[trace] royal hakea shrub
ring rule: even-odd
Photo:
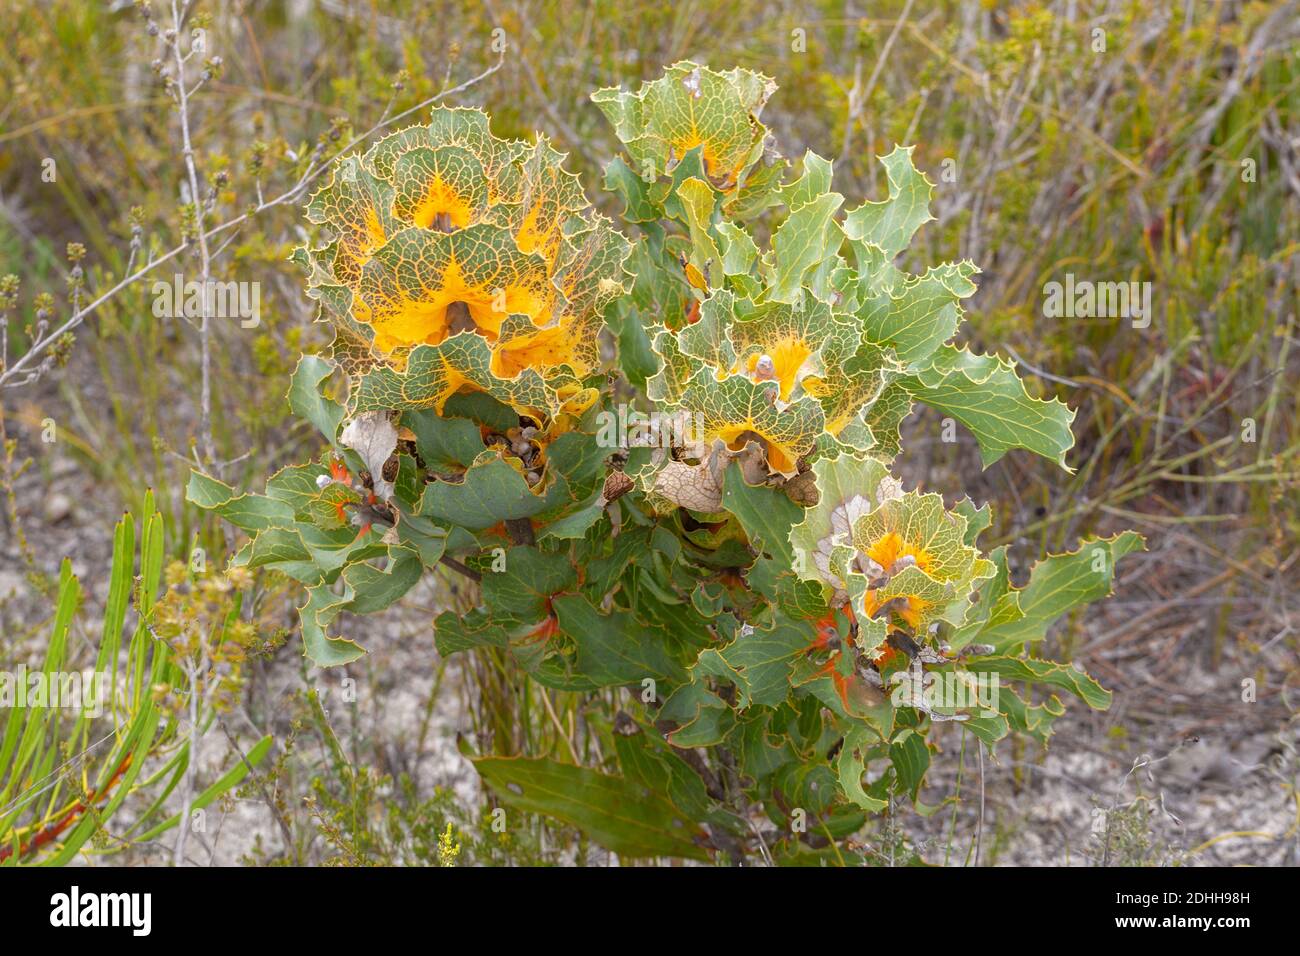
[[[951,344],[978,271],[971,262],[938,264],[915,276],[895,264],[929,215],[932,187],[902,147],[883,157],[889,196],[850,208],[832,188],[832,164],[809,151],[795,169],[777,154],[759,117],[774,83],[745,69],[719,73],[686,61],[634,92],[604,89],[592,96],[627,151],[605,169],[632,241],[596,213],[544,137],[534,145],[496,138],[482,112],[448,108],[341,161],[306,209],[321,238],[294,254],[335,336],[329,355],[303,357],[288,393],[292,409],[318,427],[331,446],[319,460],[281,470],[258,496],[195,473],[188,496],[249,533],[235,563],[278,570],[306,586],[301,622],[306,654],[317,665],[347,664],[366,651],[334,630],[340,614],[379,612],[439,565],[479,579],[479,607],[433,622],[441,654],[496,647],[549,689],[612,693],[613,716],[587,712],[613,758],[596,770],[547,759],[478,757],[478,771],[505,804],[558,817],[623,855],[695,857],[752,850],[756,811],[777,825],[781,859],[797,859],[859,829],[894,798],[916,802],[932,755],[927,735],[936,722],[953,722],[988,746],[1015,731],[1046,742],[1064,692],[1104,709],[1110,694],[1077,667],[1037,657],[1034,649],[1061,615],[1110,593],[1117,560],[1142,545],[1130,531],[1039,562],[1022,589],[1010,582],[1005,549],[979,550],[990,509],[904,488],[890,467],[900,452],[899,425],[918,401],[963,424],[978,442],[986,466],[1016,448],[1065,464],[1073,413],[1059,401],[1032,398],[1008,362]]]

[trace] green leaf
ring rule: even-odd
[[[711,804],[704,781],[652,728],[630,723],[630,729],[616,729],[612,737],[624,778],[628,783],[637,784],[666,796],[673,806],[692,820],[700,821],[710,816]]]
[[[659,360],[655,353],[640,309],[628,306],[623,308],[612,308],[606,312],[606,322],[617,338],[619,364],[630,383],[644,392],[647,380],[659,370]]]
[[[784,569],[794,569],[794,551],[789,539],[792,526],[803,518],[803,510],[781,491],[763,486],[751,486],[745,481],[740,468],[733,463],[724,472],[723,506],[739,520],[756,551],[768,553]]]
[[[1010,724],[1008,718],[1001,714],[989,716],[974,716],[964,721],[961,726],[971,732],[980,740],[990,745],[1006,737],[1010,730]],[[1000,688],[1000,694],[1008,698],[1015,697],[1013,693],[1004,688]]]
[[[466,418],[442,417],[429,408],[403,412],[401,423],[411,429],[415,436],[416,450],[428,468],[436,472],[457,472],[468,468],[484,450],[484,443],[478,424]]]
[[[982,583],[978,591],[978,600],[968,611],[964,623],[953,632],[950,642],[954,648],[961,648],[975,641],[984,629],[1002,626],[1020,619],[1024,616],[1019,604],[1019,593],[1011,588],[1006,557],[1006,546],[1001,546],[989,554],[989,559],[994,568],[994,575]],[[963,505],[970,505],[969,499],[964,499],[955,510],[964,514],[970,514],[970,508],[963,509]],[[973,546],[973,537],[968,526],[967,543]],[[982,512],[975,511],[973,516],[978,521]]]
[[[196,471],[191,473],[186,492],[187,500],[206,510],[212,510],[236,526],[248,532],[260,531],[268,528],[293,526],[295,518],[293,508],[284,502],[269,497],[252,494],[237,495],[231,487],[216,479]]]
[[[681,686],[671,693],[664,702],[659,714],[659,719],[677,724],[677,729],[671,732],[669,739],[674,747],[712,746],[721,742],[737,723],[736,712],[715,693],[702,683],[688,683]]]
[[[1087,539],[1076,552],[1051,556],[1036,564],[1031,573],[1028,585],[1016,593],[1022,616],[1016,619],[990,623],[972,639],[989,644],[1001,653],[1022,648],[1043,638],[1051,624],[1068,611],[1111,594],[1116,566],[1122,556],[1145,548],[1142,536],[1132,531],[1127,531],[1109,538]]]
[[[973,354],[965,349],[943,346],[935,354],[930,366],[899,382],[914,396],[937,410],[958,420],[970,430],[979,443],[983,464],[986,469],[1012,448],[1026,449],[1056,462],[1064,469],[1072,472],[1065,463],[1065,454],[1075,443],[1070,427],[1076,413],[1055,398],[1045,401],[1030,397],[1013,367],[997,356]]]
[[[630,563],[640,554],[644,554],[648,546],[650,532],[644,527],[627,528],[610,542],[606,539],[594,543],[594,550],[583,564],[585,571],[585,589],[595,600],[599,600],[616,585]]]
[[[315,664],[322,667],[342,665],[359,659],[367,652],[357,642],[347,638],[329,636],[327,630],[342,611],[365,615],[385,609],[405,594],[420,578],[424,567],[417,552],[408,548],[395,546],[388,549],[388,566],[382,570],[361,561],[349,564],[343,568],[341,593],[335,593],[327,583],[307,588],[308,599],[299,610],[304,642],[304,654]]]
[[[929,212],[929,202],[933,187],[924,174],[915,169],[911,158],[914,147],[895,147],[891,153],[879,159],[885,167],[889,186],[889,199],[878,202],[867,202],[846,214],[843,230],[850,239],[867,242],[877,247],[891,260],[907,247],[916,231],[922,224],[934,218]]]
[[[642,625],[629,613],[616,610],[603,615],[582,595],[562,595],[551,600],[562,630],[578,647],[577,672],[597,686],[637,684],[647,678],[680,682],[685,676],[682,666],[668,654],[666,634],[662,631]]]
[[[330,637],[326,630],[338,612],[339,599],[325,584],[308,588],[308,600],[298,609],[304,645],[304,654],[314,664],[321,667],[338,666],[350,663],[363,657],[366,652],[363,647],[351,639],[339,637]]]
[[[960,301],[977,291],[970,277],[979,271],[968,260],[960,263],[946,263],[928,270],[923,276],[911,277],[870,297],[857,312],[863,327],[863,340],[881,346],[892,347],[899,362],[906,366],[914,366],[924,362],[955,334],[961,318]]]
[[[443,658],[473,648],[503,648],[511,642],[505,628],[494,622],[481,606],[462,615],[456,611],[444,611],[433,621],[433,640]]]
[[[596,492],[575,511],[548,524],[542,529],[541,538],[569,539],[582,538],[602,518],[607,504],[600,492]]]
[[[284,564],[312,563],[312,555],[303,542],[298,530],[290,528],[269,528],[253,536],[248,546],[240,554],[238,563],[251,569]],[[317,569],[316,580],[321,576]],[[296,575],[290,575],[300,580]]]
[[[846,733],[836,764],[839,783],[846,797],[858,807],[872,813],[880,812],[888,807],[888,802],[868,794],[863,786],[862,779],[866,769],[866,753],[873,747],[879,745],[880,741],[870,727],[854,727]]]
[[[712,218],[717,194],[708,184],[699,179],[690,178],[679,184],[676,191],[687,226],[691,241],[690,260],[704,275],[720,279],[723,271],[720,253],[711,230]]]
[[[534,493],[520,473],[499,456],[493,456],[469,468],[461,482],[436,481],[427,485],[420,506],[420,514],[476,531],[485,529],[506,520],[532,517],[547,508],[546,499]]]
[[[445,657],[458,652],[477,647],[506,647],[509,642],[509,636],[504,627],[492,621],[490,615],[480,607],[466,614],[450,611],[440,614],[435,621],[435,643],[439,654]]]
[[[734,223],[725,220],[718,223],[715,228],[720,238],[723,271],[727,276],[745,275],[749,273],[759,256],[759,249],[750,235]]]
[[[741,632],[731,644],[721,649],[707,649],[700,654],[694,670],[730,681],[736,685],[738,692],[737,706],[742,710],[752,705],[777,706],[790,696],[790,676],[794,660],[812,645],[816,636],[809,625],[786,620],[782,617],[770,627]]]
[[[663,213],[650,199],[648,184],[618,156],[605,166],[604,189],[619,196],[624,202],[623,219],[628,222],[642,223],[657,220]]]
[[[828,192],[811,199],[792,211],[773,236],[774,267],[771,297],[773,301],[794,304],[802,300],[804,276],[836,252],[842,238],[835,226],[834,215],[843,202],[843,196],[837,193]]]
[[[288,397],[290,407],[295,414],[308,420],[324,435],[331,445],[337,445],[338,430],[345,416],[345,410],[340,404],[324,396],[321,390],[321,383],[333,372],[333,366],[319,355],[303,355],[292,376]]]
[[[1052,685],[1066,690],[1077,696],[1094,709],[1104,710],[1108,708],[1112,697],[1111,693],[1103,688],[1091,677],[1080,670],[1074,665],[1045,660],[1010,657],[982,657],[971,663],[971,668],[990,671],[1008,679]]]
[[[701,827],[681,814],[669,801],[646,786],[584,768],[544,758],[484,757],[472,760],[481,777],[506,805],[524,812],[539,813],[577,828],[607,849],[631,858],[660,856],[701,860],[709,859],[703,843],[708,837]]]
[[[986,502],[982,507],[977,508],[968,496],[958,502],[954,508],[954,512],[966,518],[967,524],[963,545],[974,547],[978,538],[991,524],[992,516],[990,505]]]
[[[368,563],[353,564],[343,570],[342,577],[346,588],[351,590],[356,595],[348,602],[347,610],[359,615],[372,614],[385,609],[397,601],[417,583],[423,572],[423,565],[416,553],[407,548],[393,547],[390,551],[390,556],[387,567],[382,570]]]
[[[1030,735],[1046,746],[1051,735],[1053,722],[1065,713],[1065,709],[1060,700],[1055,694],[1049,696],[1047,700],[1038,705],[1030,705],[1012,690],[1004,688],[1000,691],[1000,705],[1006,717],[1006,722],[1010,728]]]
[[[901,732],[890,745],[890,757],[897,775],[899,791],[905,793],[915,799],[930,764],[930,753],[924,737],[910,729]]]
[[[506,550],[503,571],[484,569],[482,584],[483,601],[497,621],[536,626],[549,615],[551,596],[576,586],[577,573],[565,554],[544,553],[533,547],[517,546]]]
[[[329,470],[318,463],[285,467],[266,481],[267,496],[289,505],[297,521],[306,523],[323,530],[333,530],[349,526],[348,520],[339,513],[343,506],[361,503],[361,494],[354,489],[338,481],[331,481],[322,487],[317,482],[322,477],[329,477]]]

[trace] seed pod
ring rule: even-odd
[[[614,471],[609,473],[604,483],[602,496],[606,502],[612,502],[628,492],[633,487],[633,480],[623,472]]]

